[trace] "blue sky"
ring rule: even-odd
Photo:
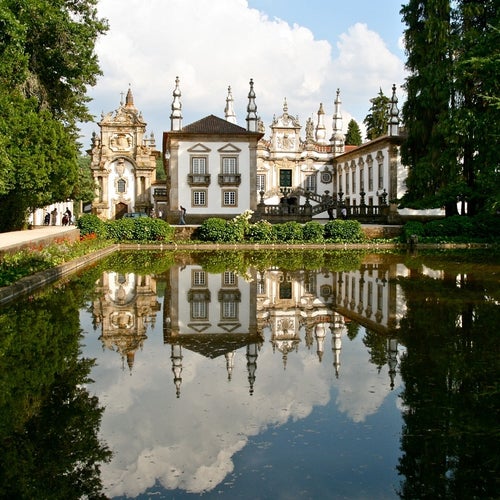
[[[148,133],[153,132],[160,147],[162,133],[170,129],[170,115],[175,78],[179,76],[182,95],[183,126],[211,114],[223,117],[228,86],[231,86],[238,124],[245,127],[246,107],[248,103],[249,80],[253,78],[258,112],[268,133],[273,117],[282,114],[285,97],[290,115],[298,116],[303,128],[309,116],[316,120],[319,104],[323,104],[327,129],[331,127],[336,89],[340,88],[345,129],[350,118],[354,118],[361,127],[370,106],[369,99],[377,95],[380,88],[390,96],[392,84],[397,86],[400,105],[404,99],[401,87],[405,77],[404,64],[405,58],[401,43],[404,27],[400,17],[401,0],[159,0],[99,0],[98,15],[109,19],[110,31],[98,41],[96,48],[103,73],[96,86],[89,90],[91,111],[99,122],[101,113],[116,110],[120,103],[120,94],[131,87],[136,104],[148,125]],[[86,150],[90,145],[90,134],[99,128],[95,123],[82,125],[82,143]]]

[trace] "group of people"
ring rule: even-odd
[[[49,225],[57,225],[57,220],[58,212],[56,207],[50,213],[46,211],[44,218],[44,225],[48,226]],[[63,226],[65,226],[73,224],[72,215],[71,211],[68,206],[63,214],[62,220],[61,222]]]

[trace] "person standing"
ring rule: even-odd
[[[57,217],[58,213],[57,208],[54,208],[51,213],[51,223],[54,227],[57,223]]]

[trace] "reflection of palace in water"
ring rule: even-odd
[[[105,272],[96,285],[96,292],[98,296],[93,305],[93,315],[95,328],[101,327],[101,340],[104,347],[115,350],[121,354],[123,360],[126,360],[130,370],[132,370],[136,350],[141,348],[147,338],[146,333],[148,325],[155,326],[156,314],[160,309],[160,305],[157,300],[156,287],[156,281],[150,276],[141,276],[133,273],[121,274],[113,272]]]
[[[97,286],[98,298],[94,303],[94,316],[96,324],[102,327],[101,339],[105,347],[118,351],[132,369],[135,353],[145,341],[148,324],[153,326],[160,307],[156,293],[156,281],[165,281],[165,293],[163,309],[163,326],[164,344],[171,344],[171,364],[177,396],[181,394],[183,359],[183,349],[213,359],[224,355],[228,379],[231,380],[235,351],[246,347],[246,366],[250,395],[254,390],[259,352],[265,341],[269,341],[285,370],[290,356],[300,349],[314,350],[319,363],[323,361],[325,350],[331,348],[334,374],[340,376],[342,342],[352,321],[376,333],[386,342],[387,362],[392,385],[396,371],[397,359],[397,344],[394,334],[404,310],[404,301],[398,285],[392,279],[408,272],[405,266],[388,264],[375,256],[355,271],[335,272],[324,270],[285,271],[277,267],[252,272],[244,278],[229,270],[219,274],[210,273],[195,263],[172,267],[165,275],[152,277],[132,274],[104,273]]]

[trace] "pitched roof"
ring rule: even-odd
[[[224,119],[219,118],[212,114],[188,125],[182,128],[181,132],[184,133],[207,134],[245,134],[250,133],[244,128],[234,124]]]

